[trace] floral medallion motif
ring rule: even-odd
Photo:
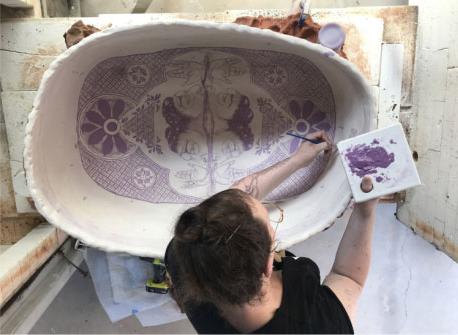
[[[279,87],[283,85],[287,82],[288,78],[288,76],[287,72],[284,68],[277,65],[273,65],[275,66],[270,67],[264,72],[265,78],[268,84],[274,87]]]
[[[150,78],[150,74],[148,68],[144,65],[137,64],[129,67],[127,71],[127,79],[132,85],[137,86],[143,86],[148,82]]]
[[[83,136],[86,140],[87,145],[96,152],[103,154],[105,156],[121,155],[126,153],[129,149],[129,143],[122,132],[122,117],[126,109],[126,104],[124,100],[117,98],[112,99],[106,98],[101,98],[96,100],[85,113],[80,129]]]
[[[328,131],[332,128],[327,118],[326,114],[319,110],[311,100],[304,100],[301,106],[300,101],[292,100],[289,104],[289,110],[294,119],[293,130],[298,134],[302,136],[321,130]],[[293,138],[290,144],[290,153],[296,151],[301,141],[299,138]]]
[[[132,181],[135,186],[136,187],[141,190],[151,187],[155,182],[156,180],[156,175],[153,170],[148,167],[144,166],[140,166],[133,171],[132,176]]]

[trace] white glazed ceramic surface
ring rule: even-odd
[[[326,130],[335,142],[368,131],[372,124],[373,102],[367,85],[355,67],[328,49],[294,37],[233,24],[181,21],[116,28],[92,35],[59,56],[44,76],[27,125],[25,163],[29,187],[38,210],[52,223],[90,245],[111,251],[122,251],[139,255],[161,256],[171,236],[174,223],[183,210],[228,187],[235,181],[287,157],[297,149],[300,142],[284,133],[290,129],[302,135],[321,129]],[[329,226],[344,209],[350,198],[350,190],[343,168],[334,155],[329,162],[321,155],[309,166],[295,173],[268,196],[268,200],[280,202],[285,211],[285,221],[277,231],[282,247],[288,247]]]

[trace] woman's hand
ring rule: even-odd
[[[307,135],[306,137],[309,139],[321,141],[323,142],[316,144],[304,140],[301,144],[298,149],[291,158],[293,159],[300,169],[308,165],[323,151],[326,153],[330,153],[333,147],[332,143],[327,134],[323,131],[319,131]]]
[[[368,216],[375,215],[375,210],[378,203],[379,198],[375,198],[367,201],[355,204],[355,209],[357,209],[363,215],[367,217]],[[369,176],[364,176],[362,179],[360,187],[363,192],[368,193],[372,191],[373,189],[373,185],[372,178]]]

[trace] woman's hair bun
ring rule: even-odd
[[[175,230],[175,237],[178,241],[183,242],[194,242],[198,241],[202,238],[203,230],[205,223],[205,213],[203,213],[203,209],[197,206],[190,208],[183,213],[180,217],[176,225]]]

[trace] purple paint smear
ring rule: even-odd
[[[394,153],[388,153],[384,147],[373,145],[360,144],[346,150],[345,156],[349,164],[352,173],[360,177],[370,174],[377,174],[379,168],[386,168],[395,161]],[[377,176],[375,181],[379,182],[383,181],[383,177]]]

